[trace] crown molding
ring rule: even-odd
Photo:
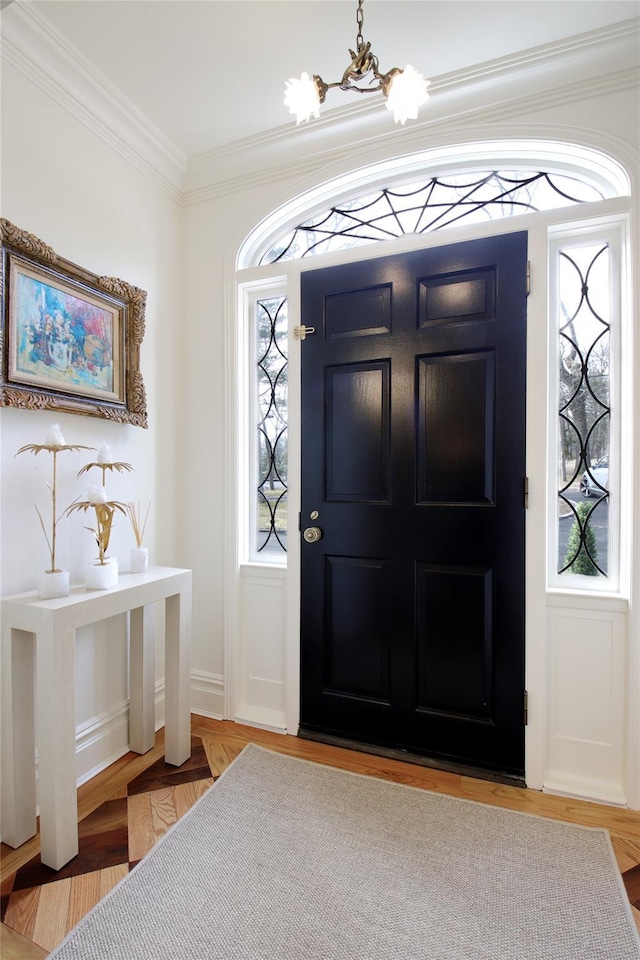
[[[32,4],[17,0],[3,12],[1,46],[3,62],[11,65],[43,92],[55,101],[149,179],[175,202],[181,202],[188,159],[91,61],[78,47],[73,44]]]
[[[615,24],[535,47],[507,57],[485,62],[463,71],[443,75],[439,79],[439,84],[443,90],[459,83],[468,84],[499,76],[505,72],[542,67],[546,69],[552,61],[560,62],[591,55],[590,48],[609,47],[622,41],[626,45],[634,45],[637,55],[640,36],[640,17],[635,17]]]
[[[635,36],[640,38],[640,16],[612,26],[534,48],[516,55],[485,62],[470,68],[442,75],[431,79],[429,92],[431,101],[457,87],[471,86],[518,71],[534,67],[548,69],[553,61],[559,62],[578,55],[592,47],[607,46],[620,40],[629,41]],[[193,156],[189,158],[189,169],[205,168],[227,158],[232,158],[250,148],[262,148],[298,139],[308,131],[330,130],[349,122],[380,113],[380,100],[360,101],[322,113],[319,118],[304,126],[296,127],[290,122],[279,127]],[[635,44],[637,50],[638,39]]]
[[[433,79],[430,88],[432,95],[419,120],[403,128],[389,124],[389,115],[379,102],[361,102],[325,112],[319,119],[295,128],[292,124],[189,158],[184,200],[186,206],[291,176],[298,177],[334,161],[345,161],[351,164],[370,150],[403,152],[415,142],[423,144],[437,132],[456,131],[462,124],[503,119],[637,86],[640,17],[594,31]]]
[[[605,76],[556,87],[551,90],[517,97],[507,97],[488,106],[459,106],[458,110],[452,109],[443,116],[414,124],[411,128],[399,130],[395,127],[383,133],[375,132],[368,136],[361,135],[357,137],[358,149],[356,157],[351,145],[323,150],[315,150],[312,154],[301,159],[296,158],[284,163],[263,165],[260,169],[213,181],[201,187],[186,191],[184,197],[184,205],[197,204],[252,187],[298,178],[330,166],[348,170],[355,162],[360,166],[364,155],[369,160],[380,154],[407,153],[434,143],[442,143],[448,134],[454,136],[471,127],[476,128],[515,119],[519,121],[527,114],[588,99],[594,96],[640,87],[640,67],[634,67]]]
[[[463,125],[506,120],[527,113],[638,85],[640,17],[431,79],[431,98],[422,119],[407,127],[390,126],[388,113],[379,102],[367,101],[331,109],[310,124],[296,128],[291,122],[261,134],[188,158],[73,44],[28,0],[15,0],[2,17],[2,58],[92,131],[175,202],[188,206],[253,187],[293,177],[299,178],[340,162],[354,163],[354,152],[361,158],[366,151],[403,153],[449,131],[454,135]]]
[[[450,114],[446,119],[445,124],[452,128],[465,125],[470,121],[481,120],[487,122],[498,121],[518,117],[523,114],[578,102],[582,100],[630,89],[637,89],[640,82],[640,67],[634,67],[609,74],[603,77],[596,77],[559,87],[552,90],[525,96],[507,98],[488,107],[465,109]]]

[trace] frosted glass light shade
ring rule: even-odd
[[[388,109],[394,113],[394,121],[404,124],[407,119],[416,119],[419,107],[426,102],[429,97],[428,88],[429,82],[409,64],[391,79],[387,95],[386,105]]]
[[[286,82],[284,103],[289,108],[289,112],[295,115],[297,124],[303,121],[308,121],[311,116],[319,118],[320,99],[318,90],[315,80],[310,78],[307,72],[303,72],[300,79],[291,78]]]

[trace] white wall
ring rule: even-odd
[[[176,441],[180,433],[183,335],[186,319],[181,296],[180,207],[112,148],[17,71],[4,64],[2,91],[2,216],[48,243],[60,255],[99,275],[117,276],[147,291],[146,331],[141,350],[141,367],[147,391],[149,430],[92,417],[4,408],[1,412],[1,467],[0,589],[3,596],[35,589],[37,572],[47,567],[48,552],[33,503],[47,511],[50,494],[35,468],[48,475],[47,454],[13,456],[24,443],[43,443],[49,424],[59,421],[66,442],[96,446],[107,440],[116,459],[132,463],[136,472],[109,476],[107,490],[114,499],[152,501],[146,538],[152,564],[185,565],[177,544],[182,512],[177,498]],[[128,686],[125,619],[121,618],[79,632],[77,650],[78,773],[81,779],[108,759],[127,750]],[[72,583],[82,580],[84,563],[96,552],[91,534],[84,529],[88,517],[77,514],[59,524],[57,561],[70,571]],[[87,479],[76,480],[77,470],[92,457],[84,452],[67,452],[58,457],[58,499],[63,506],[86,491]],[[119,517],[115,522],[109,551],[127,570],[133,538],[128,520]]]
[[[205,218],[200,236],[191,229],[190,210],[184,210],[183,308],[188,321],[184,324],[185,378],[181,401],[184,413],[180,426],[177,449],[179,458],[178,527],[180,548],[186,564],[193,570],[193,662],[192,709],[202,715],[217,717],[223,716],[224,544],[228,510],[226,502],[225,472],[224,423],[226,405],[224,351],[223,248],[226,241],[218,218]]]
[[[481,140],[532,137],[589,144],[617,158],[638,182],[637,31],[610,30],[520,58],[517,64],[496,61],[481,73],[447,77],[419,123],[395,129],[386,110],[363,103],[309,127],[282,129],[252,142],[183,161],[105,91],[98,91],[77,63],[71,62],[12,5],[3,12],[3,33],[10,35],[9,57],[3,53],[2,215],[48,242],[59,254],[97,273],[118,276],[148,291],[146,336],[141,349],[141,368],[146,381],[150,426],[148,431],[81,416],[56,416],[68,441],[96,445],[106,439],[116,455],[137,467],[134,475],[113,480],[113,495],[152,500],[148,540],[152,562],[191,567],[194,573],[192,708],[220,716],[228,699],[230,715],[291,729],[296,705],[296,574],[289,573],[284,594],[281,578],[255,573],[241,580],[236,540],[237,471],[235,255],[243,238],[265,215],[317,185],[366,164],[433,148]],[[44,494],[31,457],[13,457],[20,445],[43,440],[51,415],[5,408],[1,413],[0,588],[3,595],[32,588],[47,555],[32,503]],[[78,642],[78,730],[80,777],[126,748],[127,696],[124,624],[81,632]],[[555,770],[554,719],[548,695],[566,675],[565,661],[555,678],[546,673],[554,658],[554,630],[546,627],[546,600],[543,595],[530,645],[538,654],[531,711],[540,749],[536,786],[549,774],[576,774],[574,769]],[[631,674],[622,733],[628,752],[640,743],[638,688],[640,627],[636,619],[625,624],[624,641]],[[79,517],[61,524],[60,557],[77,580],[93,547]],[[544,392],[539,377],[531,389],[533,453],[544,458]],[[268,631],[253,613],[250,598],[266,590],[273,580]],[[113,552],[125,560],[132,539],[123,522],[113,534]],[[69,500],[77,494],[74,478],[83,456],[69,453]],[[599,663],[593,659],[586,682],[592,691]],[[635,597],[640,595],[640,563],[636,563]],[[538,488],[530,498],[545,515]],[[640,804],[637,770],[634,795]],[[640,521],[636,492],[635,525]]]

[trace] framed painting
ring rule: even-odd
[[[139,362],[140,346],[144,335],[146,292],[119,279],[98,276],[62,258],[35,236],[2,219],[0,225],[2,252],[1,277],[2,314],[0,340],[0,405],[85,414],[147,427],[146,396]]]

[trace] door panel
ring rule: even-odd
[[[333,340],[378,334],[390,332],[391,312],[391,284],[374,288],[358,290],[327,296],[325,303],[325,336],[327,340]]]
[[[326,422],[325,483],[326,499],[330,501],[365,501],[388,502],[390,483],[389,419],[390,365],[387,360],[378,363],[354,364],[327,368],[325,376]]]
[[[362,696],[388,702],[389,698],[389,567],[388,562],[344,557],[325,557],[324,579],[325,613],[324,689],[346,695]]]
[[[446,274],[442,276],[433,276],[419,282],[419,323],[422,327],[428,323],[447,321],[461,322],[460,319],[481,321],[493,318],[495,297],[495,272],[491,269],[479,271]]]
[[[304,273],[302,277],[302,319],[319,332],[302,343],[302,526],[319,525],[324,535],[317,543],[302,542],[301,729],[514,773],[523,772],[524,603],[525,325],[526,232]]]
[[[439,567],[423,564],[416,564],[416,647],[418,667],[418,709],[435,710],[445,713],[490,719],[491,714],[491,676],[489,668],[492,661],[492,572],[488,570]],[[464,662],[469,668],[462,673],[457,667]]]
[[[493,440],[495,378],[493,351],[480,353],[418,358],[418,428],[417,441],[418,503],[491,503],[493,499],[494,475]],[[462,461],[465,469],[459,468]]]

